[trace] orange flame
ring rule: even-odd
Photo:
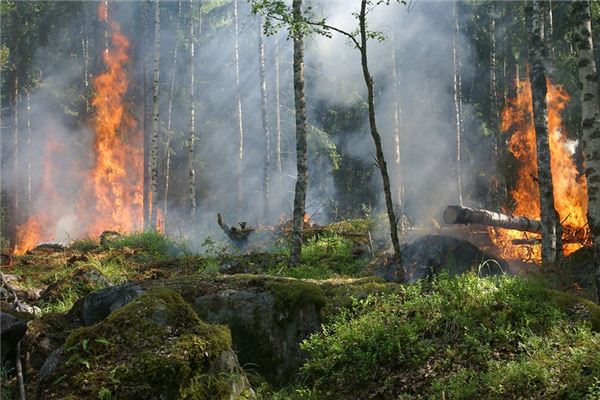
[[[566,106],[570,98],[562,86],[556,85],[547,79],[548,124],[554,199],[556,208],[562,223],[565,241],[563,249],[565,255],[570,254],[589,242],[589,231],[587,227],[587,190],[585,176],[580,174],[573,160],[574,143],[570,142],[562,125],[560,113]],[[509,142],[509,149],[519,163],[518,176],[515,187],[511,194],[515,204],[512,214],[536,219],[540,218],[540,203],[537,176],[536,136],[533,120],[531,89],[529,79],[517,81],[517,95],[515,99],[510,99],[501,114],[501,130],[506,133],[513,132]],[[511,259],[519,259],[539,262],[541,258],[541,247],[536,245],[518,246],[512,244],[513,239],[539,238],[540,235],[511,230],[490,228],[491,240],[498,246],[503,257]]]
[[[94,149],[95,162],[91,170],[81,175],[71,172],[78,168],[70,168],[69,172],[76,176],[60,177],[54,164],[58,158],[50,155],[64,150],[49,138],[46,144],[43,182],[38,195],[48,202],[52,202],[56,196],[52,182],[57,179],[74,179],[81,180],[82,189],[75,201],[76,205],[70,204],[66,208],[75,208],[76,217],[81,227],[78,236],[97,237],[103,230],[117,230],[123,232],[129,232],[141,229],[143,221],[143,136],[128,108],[125,96],[129,85],[126,68],[128,61],[129,42],[117,23],[109,19],[106,5],[102,2],[98,8],[99,18],[109,26],[111,34],[111,45],[102,55],[107,70],[94,79],[93,85],[95,92],[92,102],[95,112],[92,125],[95,132]],[[17,230],[17,244],[14,250],[15,254],[21,254],[30,249],[41,241],[55,240],[55,230],[64,216],[64,209],[56,212],[36,211]],[[64,205],[69,200],[62,199]]]
[[[112,35],[112,48],[104,52],[103,57],[107,70],[94,79],[93,85],[96,93],[92,101],[96,112],[93,124],[96,134],[95,146],[96,164],[91,174],[91,178],[97,213],[89,225],[88,234],[95,236],[108,229],[128,232],[141,228],[143,201],[143,167],[142,136],[136,125],[136,121],[127,110],[124,98],[128,87],[128,79],[125,66],[128,61],[129,42],[117,23],[106,18],[108,14],[105,5],[101,3],[98,10],[99,16],[109,25]]]

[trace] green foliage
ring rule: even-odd
[[[583,398],[586,393],[596,391],[594,377],[600,376],[600,335],[592,330],[589,313],[582,317],[542,284],[517,278],[478,278],[474,274],[455,278],[439,277],[430,282],[407,286],[399,293],[383,295],[371,295],[339,313],[323,330],[303,343],[303,348],[311,356],[303,368],[304,375],[323,398],[354,394],[354,398],[367,397],[367,393],[379,393],[386,397],[426,395],[435,398],[517,398],[525,393],[532,398]],[[576,302],[581,307],[597,312],[597,306]]]
[[[185,243],[176,241],[160,233],[153,231],[135,233],[110,240],[107,247],[118,250],[127,248],[137,250],[136,257],[141,262],[152,260],[161,260],[172,259],[180,255],[189,253],[188,247]]]

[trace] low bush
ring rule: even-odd
[[[481,398],[554,398],[581,399],[597,394],[600,374],[600,335],[593,330],[592,323],[600,313],[599,307],[576,298],[566,301],[564,295],[550,290],[540,283],[512,277],[478,278],[474,274],[454,278],[441,276],[430,281],[408,286],[396,294],[372,295],[359,301],[332,319],[323,329],[302,344],[310,357],[302,370],[309,388],[321,398],[445,398],[458,399]]]

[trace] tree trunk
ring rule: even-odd
[[[26,94],[26,120],[27,132],[26,137],[27,171],[26,194],[26,211],[25,215],[28,217],[31,213],[32,197],[32,168],[31,164],[32,158],[32,152],[31,141],[32,137],[31,120],[31,87],[28,87]]]
[[[282,166],[281,143],[281,129],[280,82],[280,71],[279,48],[279,41],[276,35],[275,40],[274,60],[275,76],[274,100],[275,106],[275,157],[276,167],[278,174],[278,192],[280,192],[282,187]]]
[[[392,33],[391,48],[392,76],[393,82],[393,104],[394,126],[394,172],[396,184],[396,200],[397,208],[400,214],[400,229],[403,233],[406,227],[404,213],[403,186],[401,160],[401,131],[400,127],[401,117],[400,94],[400,89],[398,72],[398,64],[395,37]]]
[[[261,113],[265,145],[263,161],[263,222],[267,220],[270,210],[270,181],[271,159],[271,140],[268,121],[267,106],[266,70],[265,63],[265,52],[264,39],[262,29],[262,17],[260,17],[260,22],[258,28],[259,65],[260,79]]]
[[[590,0],[573,2],[573,16],[575,28],[574,39],[578,57],[578,70],[581,89],[580,95],[582,110],[582,124],[584,153],[588,194],[588,220],[594,243],[594,257],[596,268],[596,279],[597,301],[600,305],[600,103],[598,96],[597,72],[594,55],[590,9]]]
[[[301,236],[304,216],[308,175],[307,166],[307,138],[306,103],[304,89],[304,62],[303,39],[303,31],[297,27],[302,19],[302,0],[293,0],[293,22],[292,31],[294,43],[294,57],[293,61],[294,83],[296,138],[297,178],[295,188],[292,232],[291,243],[291,264],[295,266],[299,265],[300,261],[302,246],[302,238]]]
[[[492,201],[494,209],[500,209],[499,192],[502,185],[503,175],[499,173],[499,167],[500,162],[503,158],[503,144],[501,134],[499,128],[499,121],[498,102],[496,69],[497,71],[496,48],[496,5],[495,1],[490,1],[490,54],[489,58],[490,66],[489,106],[489,118],[493,139],[492,169],[491,173],[492,179],[490,183],[494,193]]]
[[[148,100],[148,72],[149,58],[148,53],[149,13],[149,1],[144,1],[142,16],[143,21],[142,44],[142,71],[143,111],[142,121],[143,131],[143,226],[145,230],[150,224],[150,206],[149,189],[150,177],[148,161],[149,146],[148,135],[149,130],[150,104]]]
[[[514,217],[488,210],[471,208],[459,206],[448,206],[445,210],[443,215],[445,224],[476,224],[499,227],[503,228],[529,232],[534,233],[539,233],[542,229],[541,221],[537,220],[533,220],[526,217]]]
[[[394,255],[399,266],[399,279],[404,282],[404,271],[402,267],[402,260],[397,227],[397,222],[394,211],[389,177],[386,163],[383,152],[381,140],[377,127],[375,116],[374,87],[373,78],[370,74],[368,66],[367,49],[366,12],[367,0],[361,0],[361,8],[359,16],[360,34],[360,43],[361,63],[368,96],[368,109],[369,123],[376,150],[376,157],[378,166],[382,176],[386,206],[390,227],[391,238],[394,251]]]
[[[530,80],[532,91],[533,114],[536,136],[538,179],[539,185],[542,228],[542,262],[549,264],[562,262],[562,231],[559,218],[554,205],[550,155],[546,96],[547,92],[546,73],[544,65],[545,55],[545,48],[543,36],[543,24],[540,1],[532,1],[526,5],[526,19],[530,36],[528,52],[530,68]]]
[[[187,148],[188,190],[188,203],[190,222],[193,225],[196,221],[196,188],[195,165],[195,105],[194,82],[194,63],[195,61],[194,46],[195,39],[194,34],[193,7],[193,0],[189,1],[189,34],[190,48],[188,69],[189,71],[189,112],[190,116]]]
[[[243,171],[244,161],[244,140],[243,119],[241,95],[240,73],[239,30],[238,0],[234,0],[234,18],[235,40],[234,45],[235,67],[235,94],[236,112],[235,110],[236,122],[237,150],[237,161],[236,165],[237,169],[237,196],[238,208],[241,208],[243,204],[243,187],[244,175]]]
[[[159,90],[160,68],[160,0],[155,0],[154,25],[154,44],[153,67],[152,104],[152,127],[150,157],[150,189],[151,193],[150,228],[156,231],[157,221],[158,195],[158,150],[159,116]]]
[[[171,158],[171,149],[170,149],[172,133],[172,109],[174,97],[175,83],[178,54],[178,46],[176,41],[174,49],[172,73],[170,85],[170,90],[167,117],[166,137],[165,146],[165,170],[164,175],[165,179],[165,183],[163,195],[163,231],[167,233],[168,213],[168,207]],[[179,37],[182,12],[182,2],[179,0],[176,27],[176,35]]]
[[[555,60],[555,53],[553,35],[553,9],[552,0],[546,0],[543,5],[544,19],[544,33],[546,41],[550,56],[553,61]]]
[[[460,84],[458,44],[459,24],[457,6],[457,1],[455,1],[453,7],[454,24],[453,43],[453,72],[454,104],[454,110],[456,142],[456,168],[457,190],[459,204],[463,205],[462,186],[462,150],[461,139],[462,133],[460,107]]]

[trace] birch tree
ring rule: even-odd
[[[239,41],[240,37],[239,30],[238,0],[234,0],[234,22],[234,50],[235,72],[235,108],[237,147],[237,158],[236,162],[237,174],[237,194],[238,208],[241,208],[243,201],[243,176],[244,154],[244,138],[243,119],[241,95],[240,70],[240,46]]]
[[[151,201],[151,206],[150,225],[151,229],[156,230],[157,222],[158,196],[158,147],[159,125],[159,90],[160,68],[160,1],[156,0],[154,14],[154,44],[153,67],[152,104],[152,127],[150,157],[150,179]]]
[[[163,228],[165,232],[167,232],[168,210],[170,176],[171,158],[172,151],[171,151],[172,125],[172,111],[174,98],[176,75],[177,77],[178,45],[176,41],[173,53],[173,65],[170,86],[169,99],[167,113],[166,138],[165,145],[165,169],[164,173],[165,181],[163,196],[163,212],[164,224]],[[178,1],[178,8],[175,32],[177,37],[179,37],[182,12],[182,1]]]
[[[263,160],[263,222],[268,217],[270,206],[269,202],[270,198],[270,180],[271,158],[271,137],[269,128],[267,108],[267,95],[266,78],[265,55],[265,48],[264,44],[262,16],[261,15],[259,20],[258,39],[259,66],[260,84],[261,114],[264,142],[265,144]]]
[[[532,96],[533,114],[536,136],[538,180],[540,195],[540,201],[542,228],[542,262],[547,264],[558,263],[562,262],[562,231],[559,218],[554,205],[552,177],[551,172],[547,108],[546,97],[547,92],[546,73],[544,62],[546,52],[543,33],[543,19],[540,1],[530,1],[526,7],[526,19],[529,35],[528,53],[530,68],[530,78]]]
[[[574,37],[578,60],[578,72],[581,88],[580,95],[582,110],[583,147],[584,153],[588,194],[588,220],[590,229],[592,233],[594,246],[594,259],[596,267],[596,275],[595,280],[598,304],[600,304],[600,103],[598,97],[597,72],[594,55],[590,7],[590,0],[573,2],[573,17],[575,26]]]
[[[293,0],[292,6],[293,10],[291,31],[293,36],[294,53],[293,60],[294,87],[296,134],[296,142],[297,176],[295,188],[293,216],[293,224],[291,248],[291,264],[295,266],[299,265],[302,247],[302,231],[304,219],[306,195],[308,179],[307,156],[307,129],[306,102],[304,90],[304,33],[302,27],[302,0]]]
[[[458,201],[461,206],[463,205],[462,182],[462,147],[461,143],[462,139],[461,112],[460,106],[461,100],[460,95],[461,91],[460,72],[459,67],[458,40],[459,31],[458,6],[456,0],[453,5],[454,28],[453,35],[453,82],[454,104],[454,118],[456,141],[456,172]]]
[[[193,0],[189,0],[189,7],[188,25],[189,35],[189,54],[188,61],[189,83],[189,128],[187,142],[187,159],[188,181],[188,204],[190,221],[193,225],[196,221],[196,176],[194,159],[195,157],[195,105],[194,82],[194,71],[195,51],[194,47],[195,39],[194,35]]]

